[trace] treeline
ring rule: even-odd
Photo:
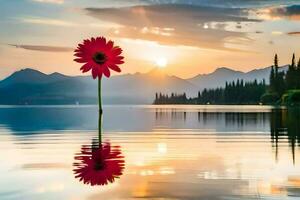
[[[266,85],[264,80],[258,83],[257,79],[252,82],[246,82],[245,84],[243,80],[237,80],[236,82],[234,81],[230,82],[226,82],[225,88],[209,89],[210,90],[205,89],[200,93],[199,91],[198,96],[196,99],[198,101],[195,103],[200,104],[204,104],[208,103],[217,104],[255,104],[260,102],[260,97],[265,93],[266,89]]]
[[[288,92],[289,91],[295,90],[299,90],[300,88],[300,57],[296,65],[296,60],[295,54],[293,54],[291,62],[291,64],[289,64],[288,69],[285,73],[285,71],[279,71],[279,67],[278,62],[279,62],[277,53],[275,55],[274,60],[274,64],[271,69],[270,76],[270,84],[267,91],[262,97],[262,102],[267,103],[273,103],[277,101],[280,101],[284,94]]]
[[[153,104],[259,104],[257,103],[270,104],[295,105],[300,105],[300,57],[297,63],[295,54],[294,54],[286,72],[280,69],[278,64],[279,62],[277,53],[275,54],[274,63],[271,69],[269,80],[270,84],[267,86],[264,80],[260,82],[256,81],[244,83],[243,79],[231,82],[226,82],[225,88],[205,89],[201,92],[198,92],[198,96],[194,98],[187,98],[185,93],[183,94],[176,94],[172,93],[169,97],[167,94],[157,94]]]
[[[225,88],[208,89],[204,89],[202,92],[198,92],[198,96],[194,98],[187,98],[185,93],[183,94],[176,94],[172,93],[170,96],[166,94],[157,93],[153,104],[257,104],[260,102],[260,98],[266,91],[266,85],[264,80],[258,83],[257,79],[252,82],[245,82],[242,80],[236,80],[238,81],[226,82]]]
[[[180,94],[173,93],[169,96],[168,94],[156,93],[156,96],[153,104],[187,104],[188,102],[188,100],[186,96],[186,93]]]

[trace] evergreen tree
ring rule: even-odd
[[[293,68],[297,67],[295,65],[295,53],[293,53],[291,66]]]
[[[277,88],[277,92],[281,98],[281,96],[282,96],[286,89],[285,77],[285,73],[283,72],[279,72],[277,78],[277,85],[278,83]]]
[[[273,87],[273,92],[277,93],[279,92],[278,89],[279,84],[278,77],[279,71],[278,60],[278,56],[279,55],[275,54],[274,61],[274,78],[273,82],[274,80]]]
[[[275,75],[274,66],[272,66],[271,69],[269,81],[270,83],[270,88],[271,92],[275,92],[276,88],[275,87]]]
[[[296,69],[296,89],[300,89],[300,58],[299,58]]]
[[[278,59],[278,55],[276,54],[275,53],[274,62],[274,67],[273,72],[271,68],[270,81],[270,86],[271,92],[275,93],[279,96],[281,96],[285,90],[286,86],[285,82],[285,73],[283,72],[279,72],[279,67],[278,63],[279,63]],[[273,74],[274,72],[274,76]]]
[[[158,104],[159,103],[158,100],[158,93],[156,93],[155,96],[154,104]]]
[[[194,98],[187,98],[185,93],[177,95],[173,93],[169,96],[166,94],[162,94],[158,96],[158,100],[153,102],[155,104],[196,104],[194,103],[201,104],[208,104],[206,103],[215,104],[251,104],[255,103],[256,104],[260,102],[260,98],[263,93],[265,93],[266,86],[264,81],[259,82],[256,80],[252,82],[246,82],[245,84],[243,80],[238,80],[235,82],[226,83],[225,88],[208,89],[204,89],[202,92],[198,92],[198,96]]]
[[[279,70],[277,69],[279,68],[278,63],[278,56],[279,55],[275,54],[274,63],[274,68],[275,72],[274,77],[274,92],[279,93],[279,89],[278,88],[279,84],[278,75],[279,71],[278,73]]]
[[[198,94],[196,103],[199,104],[201,103],[201,93],[202,92],[198,91]]]
[[[278,56],[279,55],[275,54],[274,63],[275,73],[275,77],[277,77],[278,73],[278,67],[279,69],[278,62]]]
[[[295,63],[295,54],[293,54],[291,63],[288,68],[288,70],[286,76],[286,81],[287,89],[293,89],[297,87],[297,74],[296,70],[297,71]]]

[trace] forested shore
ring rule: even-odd
[[[235,104],[239,105],[252,104],[261,104],[294,105],[300,105],[300,58],[296,65],[296,56],[293,54],[291,63],[286,72],[279,69],[279,64],[278,55],[276,54],[274,58],[274,63],[271,68],[269,80],[269,84],[266,84],[265,80],[258,82],[257,80],[245,82],[244,80],[240,79],[226,83],[224,87],[212,89],[205,89],[198,92],[198,94],[193,97],[187,97],[186,93],[181,94],[173,93],[170,94],[156,93],[153,104]]]

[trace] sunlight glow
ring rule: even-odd
[[[158,143],[157,145],[157,149],[158,153],[163,154],[167,153],[167,147],[166,143]]]
[[[157,58],[159,59],[155,60],[156,65],[160,68],[162,68],[166,67],[168,62],[166,58]]]

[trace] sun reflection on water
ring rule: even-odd
[[[100,145],[90,144],[97,131],[55,131],[40,132],[30,135],[14,135],[12,131],[2,127],[0,138],[0,172],[1,176],[0,185],[0,199],[19,199],[23,197],[27,199],[44,199],[48,197],[54,199],[84,199],[88,200],[105,199],[178,199],[182,200],[207,199],[291,199],[300,197],[299,130],[295,122],[299,122],[298,112],[285,111],[230,113],[226,111],[218,113],[214,112],[186,111],[185,117],[181,109],[175,116],[166,109],[163,114],[153,112],[146,109],[144,115],[148,116],[147,120],[153,120],[154,127],[146,128],[141,131],[124,130],[120,131],[109,130],[103,134],[105,141],[110,141],[110,153],[104,155],[116,155],[116,160],[120,160],[120,170],[113,170],[108,172],[117,172],[106,181],[107,185],[92,183],[96,187],[91,187],[92,179],[98,176],[88,176],[89,180],[86,186],[73,177],[74,153],[77,157],[75,168],[87,166],[79,164],[84,160],[89,162],[93,157],[93,152],[98,152]],[[12,185],[18,193],[10,189]],[[104,143],[104,150],[109,146]],[[86,158],[81,157],[83,151]],[[123,166],[126,160],[126,168]]]

